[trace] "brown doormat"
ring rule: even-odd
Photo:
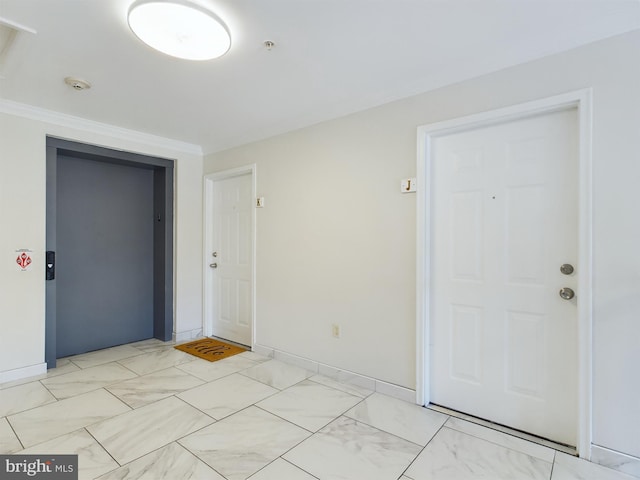
[[[247,349],[210,338],[205,338],[175,346],[174,348],[206,360],[212,362],[247,351]]]

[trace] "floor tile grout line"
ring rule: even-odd
[[[114,461],[118,466],[118,467],[102,474],[100,476],[118,469],[119,468],[123,466],[117,460],[101,442],[85,427],[82,428],[87,432],[87,434],[91,436],[98,445],[106,452],[108,456],[114,460]],[[109,417],[112,418],[114,417]]]
[[[316,431],[315,432],[307,428],[297,424],[292,421],[282,417],[279,415],[269,411],[255,403],[246,408],[254,407],[285,422],[296,427],[304,430],[312,435],[316,433],[324,427],[324,426]],[[335,420],[332,420],[330,423]]]
[[[178,395],[174,394],[170,396],[175,398],[186,405],[192,408],[193,408],[202,414],[214,420],[213,424],[214,423],[216,423],[222,420],[222,419],[219,420],[214,417],[210,414],[207,413],[183,399],[178,397]],[[192,434],[190,433],[178,438],[181,439],[189,435],[191,435]],[[196,431],[198,431],[209,426],[210,424],[205,426],[204,426]],[[153,402],[154,403],[164,400],[164,399]]]
[[[97,438],[92,435],[92,436],[96,441],[109,455],[116,463],[118,467],[101,475],[104,475],[118,469],[126,466],[136,461],[161,449],[166,447],[172,443],[174,443],[177,441],[173,441],[163,445],[133,459],[125,463],[120,463]],[[92,434],[89,432],[90,436]]]
[[[8,414],[1,417],[0,418],[6,418],[8,422],[9,421],[9,417],[25,413],[35,409],[56,403],[60,401],[59,399],[58,399],[47,390],[47,391],[53,398],[53,400],[29,408],[11,413]]]
[[[194,379],[204,383],[184,390],[179,393],[201,386],[206,383],[206,381],[196,376],[178,368],[178,366],[171,366],[164,369],[156,371],[142,375],[136,374],[136,377],[118,381],[104,386],[103,388],[112,387],[116,386],[120,384],[136,380],[140,380],[146,377],[162,373],[171,369],[178,369],[181,373]]]
[[[314,478],[319,480],[319,477],[316,476],[309,472],[303,468],[286,459],[281,456],[276,458],[278,459],[282,459],[282,461],[286,462],[291,465],[303,471],[308,474]]]
[[[207,425],[176,440],[180,445],[226,479],[223,475],[216,470],[203,459],[179,441],[183,439],[215,424],[215,423],[222,422],[229,418],[249,409],[249,408],[254,407],[287,423],[308,433],[309,435],[270,462],[268,463],[270,464],[278,458],[280,458],[301,443],[310,438],[318,432],[313,432],[279,416],[265,410],[257,405],[257,402],[249,405],[224,417],[220,419],[216,419],[210,415],[207,414],[198,408],[193,406],[184,400],[180,399],[187,404],[198,410],[202,413],[214,419],[214,423]],[[289,463],[306,472],[304,469],[290,462]],[[252,476],[262,469],[252,473]],[[272,395],[277,395],[280,391]]]
[[[379,427],[377,427],[368,423],[343,414],[341,417],[351,420],[357,423],[374,429],[396,438],[405,442],[410,443],[422,449],[426,446],[420,444],[402,437],[397,434],[390,432]],[[440,427],[427,443],[428,444],[442,427]]]
[[[50,377],[52,379],[64,378],[69,375],[77,374],[81,372],[85,372],[91,368],[97,368],[106,366],[110,364],[118,365],[134,375],[132,378],[113,380],[100,385],[92,389],[80,392],[72,395],[60,397],[45,383],[43,381],[49,379],[47,378],[38,380],[13,387],[9,387],[7,390],[20,387],[33,383],[38,383],[52,396],[54,401],[59,401],[75,397],[87,393],[98,390],[102,388],[106,389],[109,387],[131,380],[145,376],[146,375],[140,375],[116,361],[113,361],[108,363],[95,366],[56,376]],[[49,402],[38,406],[12,413],[11,415],[19,413],[43,406],[55,402]],[[182,373],[202,381],[205,381],[187,372],[181,370]],[[162,369],[158,371],[149,373],[149,375],[163,371]],[[169,367],[163,370],[167,370],[174,367]],[[59,390],[63,391],[64,387]],[[8,416],[7,414],[2,417]]]
[[[306,470],[295,464],[285,459],[281,456],[278,456],[255,472],[254,472],[245,480],[251,480],[255,475],[264,470],[274,463],[278,460],[281,460],[304,472],[309,475],[315,479],[319,479],[317,477]]]
[[[116,396],[111,392],[105,388],[103,387],[100,389],[103,390],[110,395],[119,402],[129,409],[129,411],[134,411],[134,409],[130,407],[123,401]],[[85,426],[85,428],[89,426],[94,425],[97,423],[99,423],[104,420],[101,420]],[[114,415],[108,418],[112,418],[129,412],[122,412],[122,413]]]
[[[194,374],[180,368],[180,366],[185,364],[180,364],[175,367],[176,368],[177,368],[184,372],[197,378],[205,382],[205,384],[213,383],[214,382],[230,376],[236,374],[241,374],[241,372],[250,368],[253,368],[253,366],[238,370],[222,376],[212,380],[207,380]],[[252,378],[246,375],[242,375],[248,378]],[[190,362],[184,362],[187,363],[192,363]],[[193,387],[196,388],[198,387]]]
[[[24,444],[18,435],[14,427],[9,420],[9,418],[7,417],[3,417],[1,418],[5,418],[15,437],[18,441],[21,447],[20,451],[24,450],[26,448]]]
[[[40,383],[43,387],[47,388],[46,387],[43,383],[42,385],[42,380],[46,380],[46,378],[39,378],[28,382],[22,383],[8,387],[0,389],[0,392],[6,392],[20,387],[24,387],[31,384]],[[54,378],[56,377],[51,377]]]
[[[178,398],[189,405],[207,415],[215,419],[212,415],[208,414],[198,407],[183,399],[178,397],[178,395],[197,389],[216,382],[217,381],[231,376],[238,372],[220,378],[186,390],[177,394],[173,394]],[[254,405],[257,403],[272,397],[282,392],[284,390],[279,390],[276,388],[266,384],[262,384],[272,388],[276,390],[276,392],[272,393],[267,396],[240,409],[231,413],[220,419],[215,421],[219,421]],[[242,376],[258,383],[263,383],[249,377]]]
[[[174,440],[174,442],[181,446],[184,449],[199,460],[201,461],[215,472],[226,480],[227,480],[227,477],[223,475],[211,465],[202,458],[192,451],[186,446],[180,442],[182,440],[189,436],[193,435],[225,419],[224,418],[219,420],[212,416],[206,413],[200,409],[190,404],[184,400],[179,398],[175,394],[174,396],[179,400],[191,407],[197,410],[204,415],[212,419],[213,422],[185,435]],[[234,415],[240,412],[236,412],[228,416]]]
[[[74,432],[85,428],[88,432],[88,427],[92,426],[103,421],[109,420],[113,418],[128,412],[122,412],[122,413],[109,416],[110,417],[103,418],[92,423],[82,426],[77,429],[70,432],[63,433],[54,437],[32,445],[25,447],[22,441],[21,442],[24,448],[23,449],[35,447],[39,445],[56,439]],[[58,403],[64,400],[68,400],[75,397],[86,394],[93,393],[99,390],[104,390],[112,396],[114,395],[103,387],[99,389],[95,390],[71,397],[46,404],[42,405],[41,407],[52,405],[54,403]],[[131,411],[133,410],[128,405],[118,398],[114,396],[114,398],[125,405]],[[40,408],[39,406],[34,408]],[[9,421],[8,416],[7,419]],[[17,431],[16,434],[17,437]]]
[[[315,431],[313,431],[279,415],[257,404],[280,393],[286,392],[287,388],[278,393],[254,403],[253,406],[258,408],[287,422],[304,429],[314,434],[325,428],[330,424],[335,421],[339,418],[345,416],[346,418],[346,412],[347,412],[361,403],[365,400],[363,399],[352,406],[347,408],[336,416],[331,420],[319,428]],[[352,395],[350,395],[356,398],[360,398]],[[299,382],[297,385],[303,382]],[[348,393],[340,391],[342,393]]]
[[[177,443],[191,454],[196,455],[183,445],[178,442],[180,440],[219,421],[198,409],[195,409],[204,415],[212,419],[213,422],[200,428],[173,440],[153,450],[122,464],[111,455],[106,446],[105,446],[95,437],[91,433],[87,428],[103,421],[111,420],[122,415],[129,413],[130,412],[125,412],[111,416],[93,424],[83,427],[98,443],[116,462],[120,466],[117,468],[123,467],[152,453],[173,443]],[[169,398],[170,397],[166,397],[164,398],[145,405],[145,407]],[[175,397],[180,401],[189,406],[194,407],[183,400]],[[137,411],[133,407],[130,411]],[[170,395],[174,397],[176,395]]]
[[[47,379],[42,379],[37,381],[47,390],[47,392],[51,395],[58,401],[60,400],[53,392],[53,391],[48,388],[46,384],[41,381]],[[61,377],[67,374],[62,374],[64,375],[60,375],[60,377]],[[57,378],[55,377],[50,377],[53,378]]]
[[[577,456],[577,452],[572,453],[568,450],[575,450],[575,448],[554,441],[521,431],[480,418],[469,415],[437,405],[428,405],[423,408],[447,415],[453,419],[464,421],[493,431],[505,434],[536,445],[573,456]]]
[[[70,357],[62,357],[68,359],[72,363],[81,370],[85,370],[96,366],[100,366],[108,363],[117,362],[119,363],[121,360],[125,360],[131,358],[137,357],[141,355],[147,354],[152,352],[143,352],[137,349],[139,353],[129,356],[113,360],[109,360],[95,365],[91,365],[87,367],[83,367],[79,365]],[[84,353],[86,354],[79,354],[80,355],[89,355],[95,352],[101,352],[104,350],[95,350],[95,351]],[[114,346],[110,348],[115,348]],[[131,347],[134,348],[136,347]]]
[[[540,461],[547,463],[551,463],[554,461],[549,461],[536,456],[511,447],[499,444],[492,440],[478,436],[478,435],[463,431],[452,427],[445,424],[443,427],[453,431],[491,444],[496,446],[510,450]],[[534,445],[543,446],[534,442],[527,442]],[[504,433],[496,430],[488,429],[495,432]],[[548,448],[555,453],[555,450],[548,447],[543,448]],[[512,436],[515,438],[519,438],[520,437]]]
[[[415,462],[418,458],[425,450],[427,447],[440,432],[444,426],[446,420],[443,423],[431,437],[427,443],[423,446],[421,448],[414,458],[401,473],[400,478],[404,475],[411,479],[407,474],[407,472],[410,468]],[[446,416],[449,417],[451,416]]]
[[[107,387],[104,387],[104,389],[117,398],[131,409],[131,411],[135,410],[144,406],[150,405],[155,402],[155,401],[148,404],[142,405],[136,408],[135,408],[131,405],[121,398],[119,397]],[[126,413],[128,412],[123,412]]]
[[[51,378],[58,378],[63,377],[67,375],[75,374],[80,372],[84,372],[92,368],[102,367],[111,364],[111,363],[116,364],[129,371],[135,375],[135,377],[123,380],[116,380],[112,382],[108,382],[102,385],[91,390],[86,391],[65,397],[60,398],[44,384],[43,385],[56,399],[58,401],[67,399],[71,398],[88,393],[101,389],[108,389],[106,388],[128,380],[133,380],[141,376],[122,365],[116,361],[105,364],[98,365],[95,367],[91,367],[78,371],[72,372]]]
[[[271,387],[281,392],[298,384],[307,379],[308,378],[306,378],[286,387],[282,388],[280,388],[274,385],[267,382],[268,381],[263,381],[249,375],[245,374],[241,372],[235,372],[255,381]],[[252,368],[254,367],[249,367]],[[247,370],[249,369],[244,369]]]
[[[140,377],[158,372],[169,368],[176,367],[184,363],[189,363],[187,362],[182,362],[170,365],[171,366],[156,369],[148,371],[144,373],[139,373],[134,370],[120,363],[120,361],[117,361],[120,365],[133,371],[139,377]],[[129,357],[132,358],[134,357]],[[125,360],[127,359],[122,359]]]
[[[553,479],[553,472],[555,467],[556,461],[557,451],[554,451],[553,460],[551,465],[551,469],[549,477],[549,480]]]
[[[138,374],[138,373],[129,368],[125,365],[121,364],[119,361],[115,361],[112,363],[116,363],[124,368],[129,371],[133,373],[133,374],[137,376],[133,378],[138,378],[142,376]]]
[[[460,430],[451,426],[447,425],[448,419],[442,427],[456,432],[490,443],[499,447],[505,448],[509,450],[514,451],[546,463],[553,463],[546,460],[539,457],[508,446],[502,445],[486,438],[481,437],[475,434]],[[522,439],[519,437],[495,430],[488,428],[487,429],[493,432],[501,433],[516,439],[522,440],[527,443],[539,446],[550,450],[554,453],[556,450],[541,445],[534,442],[530,442]]]
[[[120,401],[125,403],[133,410],[137,410],[140,408],[148,406],[166,399],[172,397],[176,397],[181,394],[202,386],[207,384],[201,379],[193,375],[190,375],[186,372],[181,372],[186,375],[191,377],[200,382],[204,382],[194,387],[190,387],[180,391],[168,394],[166,397],[158,398],[147,403],[144,403],[135,407],[131,405],[125,400],[121,398],[115,393],[108,389],[115,387],[121,383],[128,382],[132,380],[138,380],[146,375],[139,375],[138,377],[122,381],[112,385],[108,385],[103,388],[113,395],[117,397]],[[153,375],[160,372],[163,372],[164,370],[160,370],[158,372],[148,373],[147,375]],[[169,370],[176,367],[170,367],[165,370]],[[144,394],[150,392],[141,392]],[[189,402],[185,402],[192,406]],[[177,399],[184,401],[180,398]]]
[[[307,381],[313,382],[315,384],[341,393],[356,398],[360,400],[356,405],[360,403],[366,399],[356,395],[352,394],[343,390],[320,383],[312,380],[309,377],[296,383],[284,389],[280,390],[280,392],[284,392],[289,389],[299,385],[304,382]],[[272,388],[277,388],[276,386]]]
[[[175,440],[175,442],[192,455],[200,461],[202,462],[223,478],[223,479],[228,480],[228,477],[225,476],[202,458],[194,452],[189,449],[179,441],[181,440],[187,436],[192,435],[190,434]]]
[[[69,360],[69,364],[70,363],[79,369],[80,371],[84,369],[71,360]]]
[[[422,448],[426,447],[426,443],[424,446],[420,444],[408,439],[401,436],[397,434],[384,429],[378,426],[376,426],[366,421],[347,415],[347,412],[352,409],[357,407],[361,402],[360,402],[341,415],[356,422],[370,427],[408,442],[418,446]],[[437,430],[427,443],[428,444],[437,434],[445,425],[448,419],[443,422],[443,423]],[[397,399],[395,400],[402,401],[404,400]],[[395,398],[394,396],[389,398]],[[363,399],[363,403],[364,401],[367,399]],[[384,393],[380,395],[385,395]]]
[[[285,455],[293,450],[303,443],[315,436],[320,434],[320,431],[313,433],[315,432],[309,432],[308,430],[304,429],[306,431],[310,433],[310,435],[309,435],[292,446],[282,453],[271,462],[269,463],[273,463],[277,458],[281,458],[286,461],[289,461],[282,457]],[[307,471],[303,469],[297,465],[292,462],[288,462],[300,469],[306,472]],[[255,472],[251,475],[253,475],[257,472]]]

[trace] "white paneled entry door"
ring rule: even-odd
[[[560,289],[568,297],[578,294],[576,272],[566,265],[576,266],[578,259],[578,160],[577,111],[573,108],[432,138],[431,202],[431,284],[430,288],[431,368],[431,402],[443,406],[569,445],[576,445],[578,417],[578,349],[576,298],[561,298]]]
[[[208,196],[212,200],[209,209],[211,217],[210,221],[211,231],[207,233],[211,240],[207,242],[209,269],[211,277],[211,291],[206,294],[213,296],[209,310],[212,319],[212,335],[248,346],[252,346],[252,263],[252,240],[253,230],[252,211],[253,207],[252,196],[252,177],[250,173],[212,181]]]

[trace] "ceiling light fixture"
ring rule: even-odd
[[[174,57],[191,60],[207,60],[217,58],[225,54],[229,50],[231,43],[231,37],[225,24],[213,13],[199,6],[186,1],[178,0],[142,0],[134,3],[131,7],[128,14],[128,22],[131,29],[138,38],[151,47],[161,52]]]

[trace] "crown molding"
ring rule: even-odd
[[[62,113],[0,98],[0,113],[4,113],[75,129],[87,132],[114,137],[123,140],[136,142],[150,146],[169,149],[190,154],[203,156],[203,148],[199,145],[193,144],[124,128]]]

